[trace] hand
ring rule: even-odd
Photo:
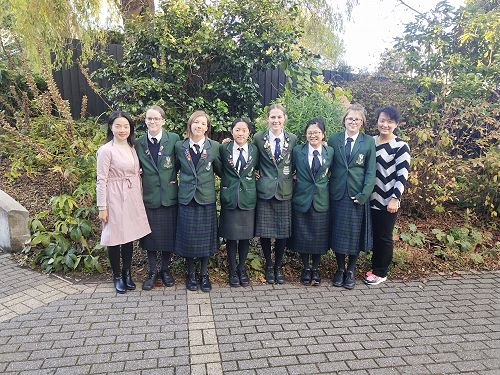
[[[392,198],[389,202],[388,206],[387,207],[387,211],[391,213],[395,213],[398,211],[399,201],[397,198]]]
[[[256,180],[259,180],[260,178],[260,173],[257,169],[255,172],[255,176]]]
[[[106,209],[102,209],[104,210],[99,210],[99,218],[103,223],[107,223],[108,219],[108,210]]]
[[[223,139],[221,143],[223,144],[227,144],[232,141],[231,140],[231,139],[227,137],[228,138]]]
[[[360,204],[358,200],[354,197],[351,197],[351,198],[355,204]]]

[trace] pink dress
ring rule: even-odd
[[[97,155],[97,181],[96,186],[98,207],[108,207],[108,221],[102,225],[101,244],[108,246],[124,244],[143,237],[151,232],[143,202],[141,181],[139,171],[139,161],[135,149],[131,148],[133,156],[133,161],[130,160],[129,150],[116,147],[112,140],[99,148]]]

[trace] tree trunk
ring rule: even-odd
[[[132,20],[139,16],[144,15],[148,13],[154,14],[154,0],[120,0],[121,4],[122,12],[125,21]]]

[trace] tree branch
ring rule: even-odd
[[[398,0],[398,2],[405,6],[416,13],[420,15],[423,15],[423,13],[417,10],[411,6],[406,3],[406,2],[402,0]]]

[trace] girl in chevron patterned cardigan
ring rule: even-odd
[[[400,112],[395,108],[390,106],[378,110],[376,118],[379,135],[375,136],[377,169],[376,174],[376,184],[370,200],[373,228],[373,245],[372,270],[367,272],[364,277],[364,282],[369,285],[377,285],[387,280],[387,271],[393,257],[393,232],[397,215],[400,205],[400,200],[406,184],[410,167],[410,152],[408,144],[394,134],[394,131],[400,123]]]

